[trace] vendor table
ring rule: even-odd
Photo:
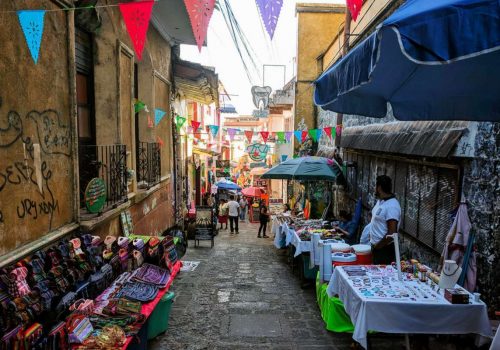
[[[173,267],[170,277],[165,288],[159,290],[156,298],[142,305],[141,313],[146,316],[146,320],[150,316],[163,296],[168,292],[173,281],[180,270],[182,266],[182,261],[177,261]],[[134,337],[127,337],[126,341],[122,348],[123,349],[127,349]]]
[[[463,334],[474,333],[489,337],[492,335],[486,305],[481,301],[463,305],[449,303],[443,296],[444,291],[435,291],[427,284],[414,280],[401,282],[397,280],[397,272],[390,266],[340,266],[335,269],[327,289],[328,296],[338,295],[354,325],[353,339],[366,348],[368,331],[378,331],[388,333],[411,334]],[[356,268],[363,269],[366,273],[355,272]],[[473,300],[472,294],[469,300]]]
[[[295,248],[295,253],[294,258],[305,252],[310,252],[312,245],[310,241],[302,241],[295,231],[292,229],[290,229],[286,223],[281,225],[277,229],[276,227],[274,221],[272,230],[276,231],[274,242],[275,247],[279,249],[283,248],[282,243],[283,238],[286,237],[285,246],[292,244]]]

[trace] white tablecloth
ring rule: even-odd
[[[285,238],[285,246],[293,245],[296,249],[294,257],[296,257],[304,252],[310,252],[312,248],[312,245],[310,241],[301,241],[299,237],[294,230],[290,229],[286,223],[281,225],[275,224],[273,221],[273,228],[278,227],[275,229],[276,235],[275,233],[274,244],[277,249],[283,248],[283,238]]]
[[[367,349],[367,334],[369,330],[389,333],[412,334],[460,334],[475,333],[488,337],[492,336],[486,305],[482,302],[464,305],[454,305],[445,300],[441,292],[438,300],[428,301],[421,301],[401,300],[382,298],[368,298],[361,295],[354,287],[342,267],[336,267],[327,289],[328,296],[339,295],[340,300],[344,303],[345,309],[355,327],[353,338]]]
[[[310,241],[302,241],[293,229],[288,229],[287,242],[287,244],[289,240],[290,242],[296,249],[294,256],[295,258],[304,252],[310,252],[311,250],[312,245]]]
[[[286,231],[288,231],[288,227],[286,223],[284,224],[279,224],[277,220],[273,218],[273,222],[272,233],[273,231],[275,235],[274,238],[274,244],[277,249],[280,249],[286,247],[286,242],[284,245],[283,241],[286,237]]]

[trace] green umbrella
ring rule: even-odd
[[[321,157],[299,157],[301,158],[290,159],[272,168],[261,176],[261,179],[282,179],[306,181],[324,180],[329,181],[335,181],[339,178],[343,179],[342,169],[336,161]]]

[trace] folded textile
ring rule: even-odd
[[[164,269],[157,266],[145,263],[133,273],[132,279],[137,281],[155,285],[160,288],[164,288],[168,282],[170,275],[168,271]]]

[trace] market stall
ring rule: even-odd
[[[75,234],[31,255],[4,269],[0,274],[0,347],[7,349],[36,349],[48,347],[52,349],[92,349],[125,348],[139,337],[144,345],[151,325],[157,329],[166,329],[167,324],[148,325],[148,319],[165,296],[182,265],[178,258],[173,237],[140,236],[132,235],[119,237],[107,236],[103,241],[100,237],[87,234]]]
[[[486,305],[464,289],[457,285],[452,289],[440,289],[438,285],[425,275],[417,276],[413,273],[406,273],[401,281],[397,277],[397,271],[393,266],[356,265],[336,267],[327,289],[328,296],[332,297],[338,295],[340,300],[344,303],[346,312],[350,317],[354,326],[353,339],[360,343],[366,349],[368,331],[378,331],[388,333],[413,334],[417,333],[430,334],[463,334],[474,333],[490,337],[492,336]]]

